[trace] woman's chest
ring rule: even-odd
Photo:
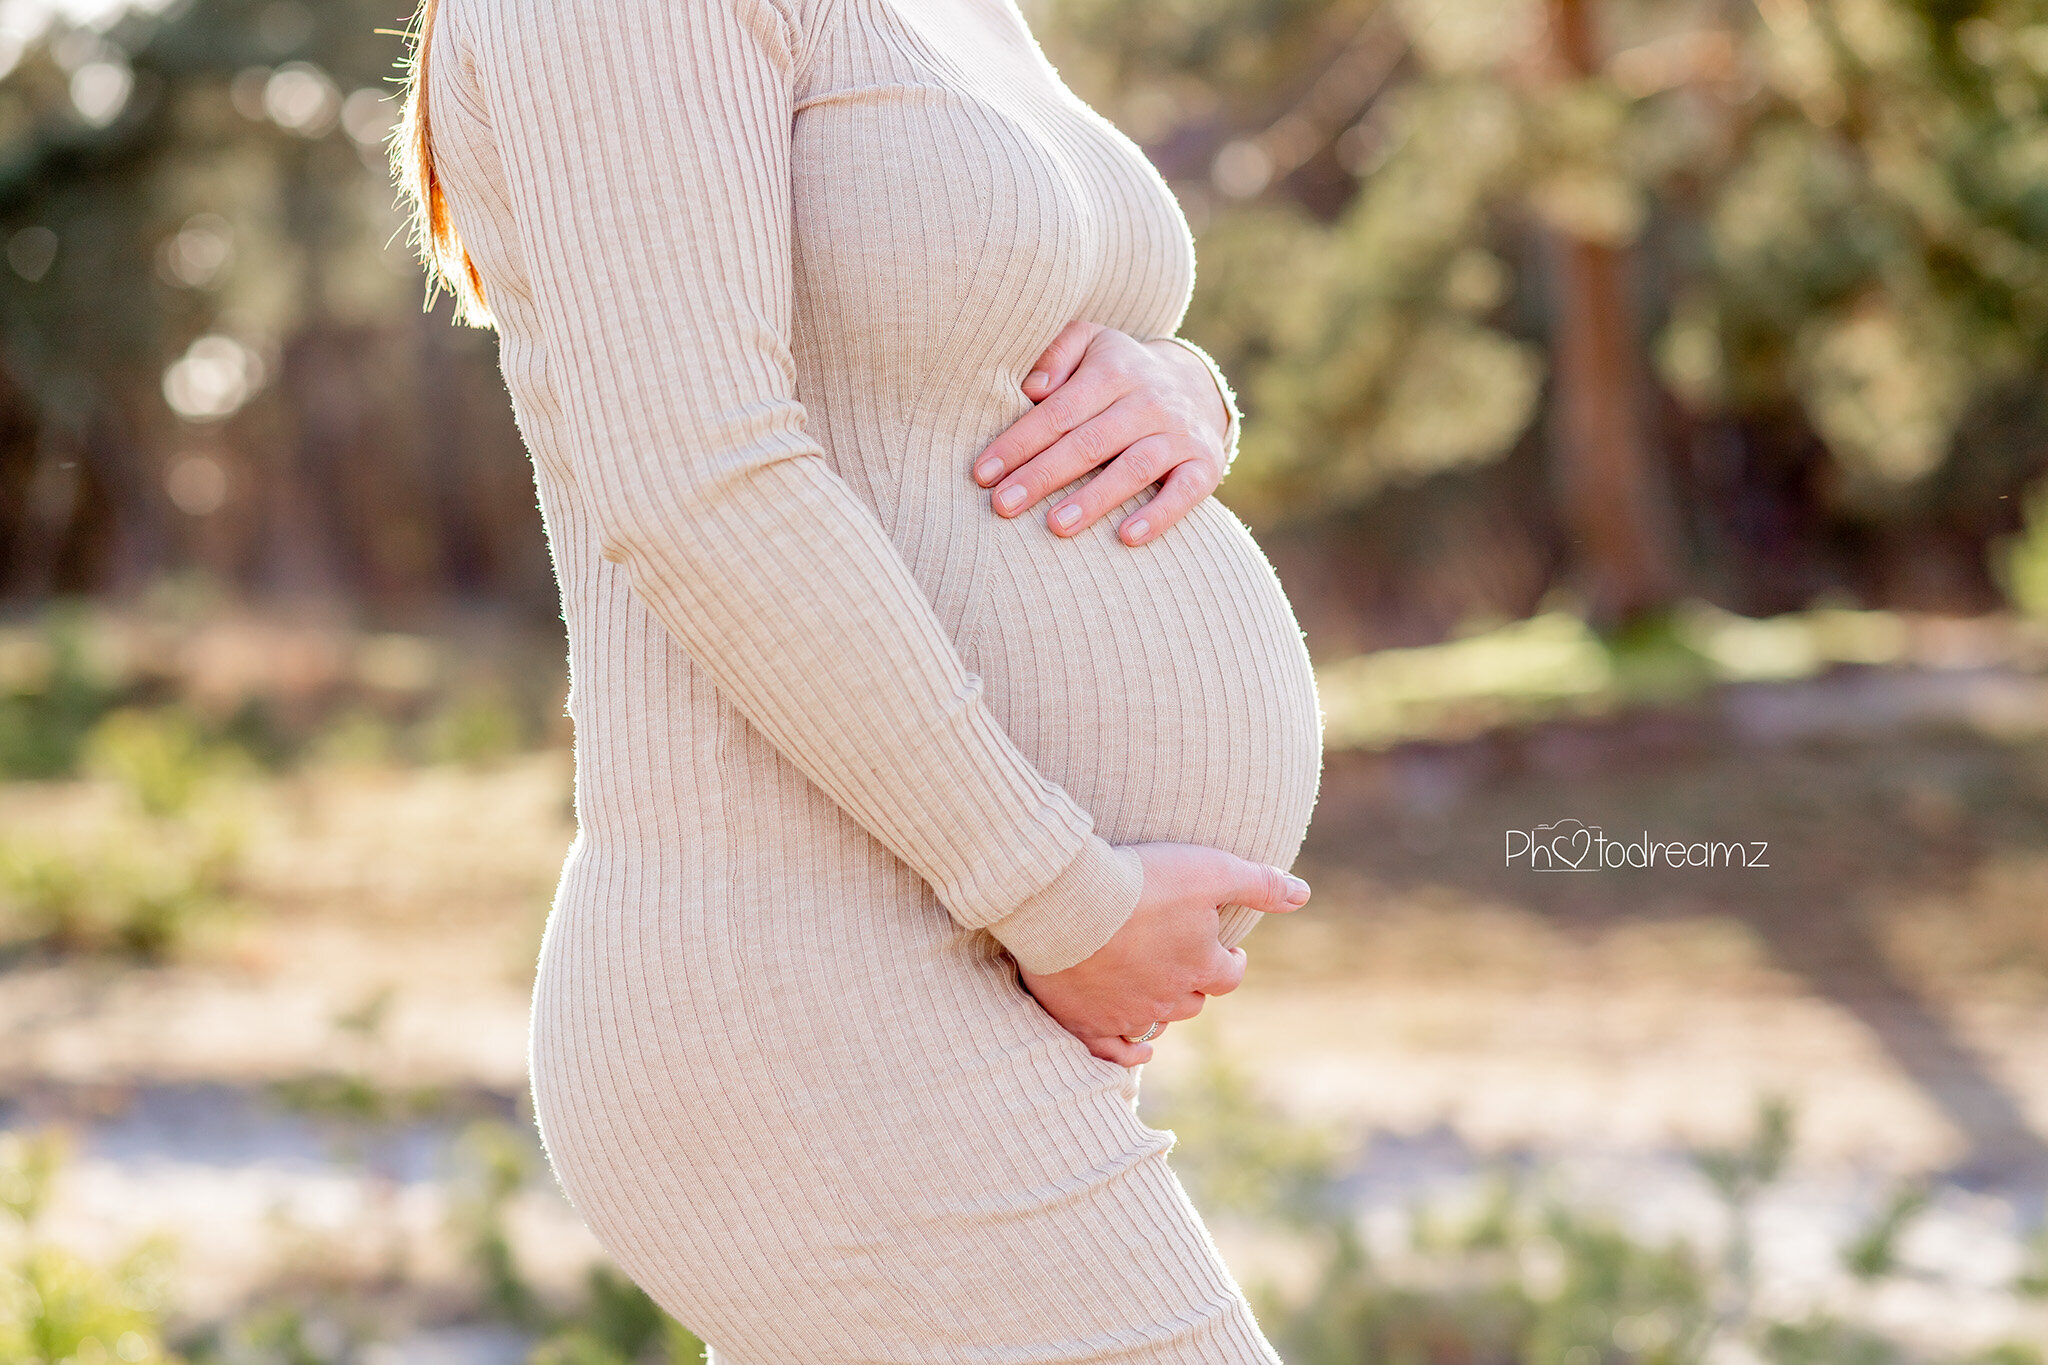
[[[894,373],[926,386],[942,372],[1027,366],[1065,323],[1079,316],[1143,336],[1171,334],[1179,324],[1192,282],[1193,256],[1185,219],[1167,187],[1136,147],[1072,95],[1043,61],[1007,0],[837,0],[814,37],[791,131],[797,331],[815,346],[886,345]]]

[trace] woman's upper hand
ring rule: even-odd
[[[1153,842],[1133,845],[1145,867],[1144,884],[1138,903],[1127,922],[1089,958],[1060,972],[1038,975],[1019,969],[1021,982],[1056,1020],[1085,1043],[1093,1055],[1131,1068],[1151,1058],[1152,1045],[1127,1041],[1157,1024],[1191,1018],[1200,1012],[1207,996],[1230,993],[1242,981],[1247,961],[1244,950],[1220,944],[1220,906],[1243,905],[1266,912],[1289,912],[1308,900],[1308,884],[1273,867],[1206,846]]]
[[[1118,526],[1120,538],[1133,547],[1156,538],[1217,487],[1224,473],[1230,410],[1209,369],[1195,353],[1171,339],[1142,342],[1120,331],[1078,320],[1067,325],[1035,364],[1022,389],[1036,405],[978,454],[972,468],[977,483],[994,487],[992,506],[1000,516],[1019,516],[1054,490],[1105,464],[1106,469],[1048,511],[1047,525],[1056,535],[1073,536],[1155,481],[1166,480],[1158,493]]]

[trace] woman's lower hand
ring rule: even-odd
[[[1115,329],[1077,320],[1062,330],[1025,379],[1022,391],[1036,404],[976,457],[972,473],[979,484],[995,487],[991,506],[1003,517],[1018,516],[1054,491],[1100,465],[1103,471],[1049,510],[1046,524],[1056,535],[1073,536],[1155,481],[1165,480],[1158,493],[1118,525],[1119,538],[1132,547],[1155,539],[1216,488],[1222,479],[1229,410],[1207,367],[1191,351],[1168,339],[1143,342]]]
[[[1208,996],[1227,994],[1242,982],[1247,960],[1244,950],[1221,945],[1219,907],[1238,904],[1273,914],[1295,910],[1308,899],[1308,884],[1278,869],[1205,846],[1155,842],[1134,845],[1146,871],[1139,902],[1128,921],[1090,958],[1057,973],[1038,975],[1019,969],[1020,980],[1051,1016],[1086,1044],[1094,1056],[1132,1068],[1151,1058],[1152,1044],[1129,1042],[1157,1025],[1197,1016]]]

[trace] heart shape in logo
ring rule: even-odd
[[[1558,831],[1549,842],[1550,853],[1558,862],[1575,870],[1581,869],[1593,848],[1593,832],[1579,821],[1566,821],[1547,827]]]

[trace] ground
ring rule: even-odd
[[[1727,687],[1685,704],[1495,727],[1465,739],[1331,752],[1301,872],[1315,887],[1309,907],[1258,926],[1245,987],[1165,1034],[1143,1080],[1147,1098],[1181,1095],[1219,1050],[1247,1072],[1284,1121],[1337,1134],[1367,1235],[1397,1242],[1418,1201],[1453,1197],[1503,1162],[1610,1204],[1647,1238],[1713,1229],[1715,1210],[1689,1152],[1742,1142],[1764,1097],[1787,1096],[1797,1118],[1788,1176],[1759,1209],[1764,1292],[1859,1314],[1897,1340],[1931,1349],[2048,1339],[2048,1310],[2015,1291],[2048,1179],[2048,733],[1957,703],[1872,729],[1843,701],[1870,683],[1854,671],[1763,693]],[[224,801],[244,839],[233,912],[207,917],[163,963],[17,946],[0,963],[0,1120],[17,1131],[64,1125],[75,1145],[44,1227],[90,1255],[110,1255],[152,1227],[178,1231],[178,1311],[196,1322],[290,1277],[378,1287],[424,1330],[467,1270],[446,1229],[462,1208],[461,1134],[478,1118],[524,1131],[524,1034],[533,958],[571,826],[569,755],[551,749],[469,766],[325,766],[242,782]],[[1569,819],[1621,840],[1765,844],[1760,866],[1537,871],[1507,864],[1515,835]],[[0,829],[57,846],[128,820],[118,784],[70,781],[0,785]],[[544,1178],[531,1179],[504,1208],[523,1273],[546,1293],[565,1294],[597,1250]],[[1833,1250],[1916,1176],[1935,1192],[1902,1244],[1905,1275],[1873,1289],[1843,1276]],[[1219,1236],[1242,1277],[1300,1278],[1283,1243],[1225,1219]],[[485,1333],[478,1359],[519,1349]]]

